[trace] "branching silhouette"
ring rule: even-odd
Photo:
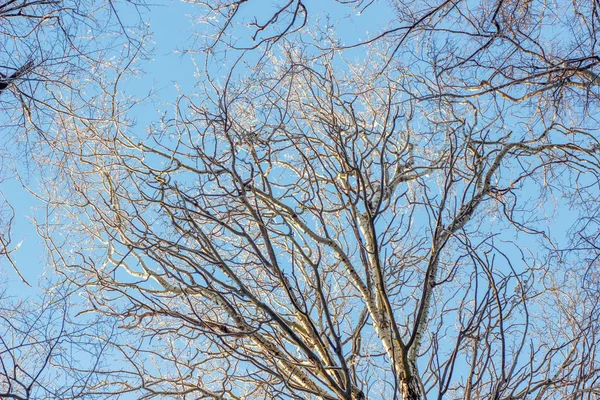
[[[8,76],[0,72],[0,94],[9,87],[11,83],[12,83],[26,73],[32,70],[34,62],[31,60],[24,65],[20,68],[15,71],[12,75]]]

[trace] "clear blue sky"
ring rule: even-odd
[[[170,103],[175,100],[178,92],[176,86],[184,93],[194,93],[196,80],[194,76],[196,69],[191,55],[181,51],[193,44],[194,36],[198,31],[198,27],[193,25],[193,18],[196,8],[191,4],[180,1],[170,0],[155,4],[146,9],[140,7],[144,19],[149,23],[153,44],[152,61],[139,64],[145,73],[137,79],[130,79],[120,86],[125,94],[143,97],[151,92],[155,93],[151,101],[135,108],[132,116],[136,121],[140,135],[145,135],[145,127],[158,119],[160,113],[172,109]],[[36,293],[36,281],[46,269],[44,258],[44,245],[33,228],[32,217],[43,218],[44,210],[35,211],[35,207],[43,207],[42,203],[38,201],[14,179],[6,179],[2,184],[2,191],[15,210],[15,219],[13,227],[13,245],[21,244],[20,248],[13,256],[22,274],[35,288],[29,288],[23,284],[5,261],[1,262],[0,276],[4,275],[9,281],[10,292],[21,296],[26,293]],[[343,11],[347,14],[349,9],[339,4],[327,1],[310,0],[306,3],[312,18],[329,13],[334,16],[335,27],[340,37],[347,38],[345,44],[355,43],[373,35],[385,28],[380,25],[381,13],[387,10],[382,6],[370,7],[357,18],[337,18]],[[120,12],[122,21],[126,24],[134,22],[137,18],[136,9],[125,4]],[[29,184],[33,189],[39,176],[30,176]],[[265,10],[269,9],[269,1],[264,1]],[[261,10],[253,8],[252,13],[260,14]],[[362,50],[358,49],[355,54],[358,58]],[[21,172],[27,170],[20,165]],[[254,8],[256,3],[251,3]]]
[[[193,5],[179,1],[165,1],[146,9],[140,8],[153,33],[152,40],[154,49],[151,62],[141,63],[144,73],[140,78],[129,80],[120,87],[124,93],[142,97],[151,92],[155,94],[151,101],[135,108],[132,116],[137,122],[136,128],[143,136],[146,125],[158,119],[160,113],[171,109],[170,103],[177,97],[176,85],[183,93],[194,93],[196,81],[194,77],[195,67],[192,56],[180,51],[193,45],[194,34],[198,32],[198,26],[192,26],[193,15],[196,11]],[[15,222],[13,228],[13,244],[22,243],[14,258],[26,279],[33,284],[45,269],[43,255],[43,245],[33,229],[31,219],[34,213],[33,207],[43,205],[37,201],[13,179],[6,179],[2,185],[2,191],[15,209]],[[333,2],[325,2],[317,0],[310,0],[306,3],[312,18],[329,13],[336,16],[335,25],[338,35],[348,45],[373,36],[387,27],[381,25],[382,16],[390,11],[383,6],[375,3],[357,18],[358,10],[354,12],[354,18],[343,17],[344,13],[348,14],[349,8]],[[3,260],[1,273],[10,280],[10,287],[22,294],[30,290],[18,280],[11,268]],[[121,18],[126,24],[136,20],[135,8],[125,5],[121,11]],[[560,219],[553,228],[558,231],[563,226],[568,226],[571,215],[566,207],[559,215]],[[35,180],[41,177],[31,176],[28,184],[35,186]],[[358,49],[352,54],[358,58],[362,50]],[[269,1],[264,1],[265,11],[269,8]],[[260,14],[262,10],[252,9],[252,13]],[[37,213],[38,217],[43,217],[43,210]]]
[[[178,52],[193,42],[193,31],[190,25],[190,18],[194,11],[194,6],[178,1],[169,1],[145,11],[144,17],[150,25],[153,35],[154,49],[151,62],[142,64],[144,75],[137,79],[130,79],[120,88],[126,93],[142,97],[152,91],[155,93],[152,101],[136,107],[133,116],[137,122],[136,128],[143,137],[146,125],[157,120],[161,111],[169,110],[171,101],[175,100],[177,93],[176,85],[185,93],[193,93],[195,89],[195,65],[190,55]],[[1,190],[15,209],[15,222],[13,226],[13,246],[22,241],[20,249],[14,254],[14,259],[22,274],[34,287],[29,288],[21,282],[6,261],[0,261],[0,277],[6,277],[9,282],[9,293],[20,297],[38,294],[37,280],[46,270],[44,263],[44,247],[34,230],[30,219],[34,217],[43,218],[44,210],[34,212],[34,207],[43,207],[42,203],[36,201],[15,179],[8,179],[2,183]],[[347,38],[346,44],[351,44],[373,35],[385,28],[380,25],[380,16],[386,9],[372,7],[359,17],[352,20],[345,18],[336,21],[336,28],[340,37]],[[569,226],[573,215],[563,203],[556,206],[563,208],[550,230],[556,232],[558,237],[566,239],[565,228]],[[342,6],[316,0],[309,0],[307,4],[309,11],[314,15],[330,12],[334,15]],[[522,236],[519,243],[534,247],[535,243],[526,236]],[[41,179],[45,177],[31,177],[30,186],[35,189],[35,179]],[[122,18],[126,21],[132,17],[125,13]],[[360,56],[360,50],[356,50],[354,56]]]

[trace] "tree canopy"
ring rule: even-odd
[[[28,162],[39,179],[31,191],[45,203],[45,218],[36,221],[55,278],[47,290],[73,306],[63,313],[61,339],[89,355],[89,364],[62,353],[60,363],[46,350],[48,363],[59,376],[69,376],[71,391],[57,395],[52,382],[30,379],[37,395],[0,382],[0,391],[15,398],[67,398],[362,399],[496,399],[595,398],[600,394],[598,241],[600,160],[598,34],[600,4],[595,1],[326,1],[279,0],[267,5],[257,0],[235,1],[190,1],[193,37],[171,44],[197,67],[188,79],[176,82],[180,94],[171,100],[158,90],[145,99],[128,95],[153,54],[145,25],[127,26],[123,21],[135,10],[109,1],[93,19],[99,27],[111,26],[115,34],[93,37],[97,42],[72,56],[71,50],[55,56],[70,67],[60,76],[48,58],[27,56],[14,69],[33,59],[32,77],[42,84],[60,82],[36,93],[29,77],[9,88],[16,128],[36,149],[13,159]],[[153,99],[172,106],[152,119]],[[14,354],[17,347],[3,340],[4,352]],[[76,39],[89,22],[70,31]],[[47,2],[52,11],[63,2]],[[60,44],[76,42],[65,35]]]

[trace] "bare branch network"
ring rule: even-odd
[[[1,101],[11,103],[14,128],[35,150],[10,159],[15,163],[27,161],[39,178],[30,191],[45,203],[46,217],[36,221],[54,274],[42,310],[60,308],[61,322],[26,321],[37,330],[24,330],[0,320],[0,358],[13,357],[0,363],[0,398],[346,399],[594,399],[600,397],[600,276],[598,272],[600,206],[599,51],[600,2],[585,0],[547,2],[534,0],[456,1],[345,0],[321,2],[293,1],[187,1],[194,13],[193,38],[172,45],[194,60],[197,71],[179,84],[177,98],[154,97],[173,106],[144,127],[134,121],[150,119],[151,100],[126,95],[152,55],[145,24],[126,25],[135,5],[107,3],[93,14],[55,2],[12,1],[0,6],[0,22],[27,13],[7,8],[48,7],[47,21],[63,11],[73,17],[54,60],[41,55],[57,53],[42,41],[36,51],[8,64],[0,82]],[[86,26],[110,27],[114,33],[96,37],[89,48],[80,41]],[[14,48],[26,39],[3,27],[3,40],[14,40]],[[47,359],[42,367],[26,363],[37,353]],[[1,254],[12,258],[12,248],[5,234]],[[65,327],[52,333],[39,325]],[[8,61],[10,45],[1,50]]]

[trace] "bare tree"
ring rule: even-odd
[[[371,12],[387,18],[371,38],[354,38],[351,32],[336,32],[330,18],[317,19],[303,0],[278,1],[273,9],[252,8],[256,1],[197,2],[199,16],[213,28],[187,51],[206,57],[196,93],[175,99],[174,110],[150,128],[147,138],[125,124],[118,84],[98,95],[96,104],[108,104],[106,118],[91,121],[74,113],[61,118],[51,132],[53,147],[38,160],[56,178],[40,193],[49,205],[48,220],[40,225],[58,272],[86,298],[88,311],[119,320],[124,334],[104,341],[122,360],[86,391],[115,397],[132,392],[143,398],[348,399],[492,398],[496,399],[595,398],[600,392],[597,245],[598,149],[598,3],[589,1],[549,2],[530,0],[406,2],[334,1],[350,21]]]
[[[143,3],[126,2],[134,10],[128,14],[130,23],[125,23],[116,12],[124,10],[124,5],[114,1],[86,2],[63,0],[0,0],[0,177],[0,268],[3,281],[0,286],[0,399],[55,399],[80,398],[85,388],[93,387],[97,382],[95,370],[101,367],[102,357],[109,355],[95,338],[110,337],[110,330],[96,317],[76,317],[69,306],[77,297],[67,295],[72,290],[65,285],[46,287],[42,298],[37,298],[33,288],[30,296],[25,296],[19,282],[4,278],[15,276],[28,285],[37,283],[25,279],[15,253],[19,250],[21,240],[13,230],[15,220],[26,218],[19,204],[11,204],[5,194],[14,189],[6,183],[17,178],[34,190],[37,179],[51,179],[37,174],[35,165],[28,162],[27,157],[37,152],[44,153],[45,149],[38,146],[40,141],[51,148],[53,144],[51,133],[65,115],[77,115],[83,120],[98,120],[97,106],[90,94],[118,79],[127,68],[127,63],[143,52],[144,32],[138,29],[139,15],[136,11]],[[86,393],[85,398],[94,398]]]
[[[65,292],[51,291],[40,298],[20,298],[10,297],[4,288],[0,298],[0,396],[4,399],[60,399],[93,398],[82,390],[94,386],[104,375],[96,376],[95,372],[102,369],[105,356],[103,342],[97,339],[110,337],[113,330],[100,319],[81,319],[73,320],[69,315],[70,302]]]
[[[67,115],[77,114],[80,118],[97,120],[107,114],[98,112],[101,107],[94,102],[93,93],[104,88],[124,73],[128,62],[143,53],[144,32],[139,25],[139,15],[134,11],[143,6],[142,2],[131,2],[133,11],[129,10],[129,24],[125,24],[117,13],[117,8],[124,9],[118,2],[108,1],[85,5],[78,1],[56,0],[12,0],[0,2],[0,110],[0,125],[2,129],[2,140],[0,144],[0,179],[4,182],[17,177],[35,187],[35,174],[31,170],[34,166],[23,161],[27,159],[24,153],[44,150],[36,146],[39,140],[52,145],[51,133],[56,121]],[[0,254],[16,269],[10,255],[15,249],[11,233],[12,223],[15,217],[13,208],[0,191],[2,198],[0,244]]]
[[[0,102],[3,112],[0,122],[17,141],[29,140],[31,146],[39,136],[49,135],[54,120],[62,115],[76,113],[82,117],[100,118],[94,111],[98,106],[94,101],[94,93],[108,86],[122,75],[131,60],[143,54],[145,35],[139,16],[144,6],[143,1],[137,2],[102,1],[92,4],[67,0],[8,0],[0,3]],[[123,19],[118,11],[128,15]],[[25,132],[29,137],[23,139]],[[83,103],[87,108],[82,111]]]

